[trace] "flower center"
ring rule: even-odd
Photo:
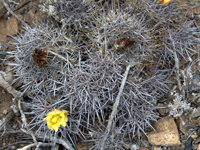
[[[61,117],[58,113],[57,115],[53,115],[51,119],[51,121],[54,125],[55,124],[60,120]]]

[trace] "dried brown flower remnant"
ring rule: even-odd
[[[39,68],[43,67],[46,63],[47,65],[47,61],[50,60],[46,57],[47,53],[45,50],[37,49],[35,49],[33,54],[32,55],[34,61],[38,64]]]
[[[130,46],[134,44],[134,40],[133,42],[130,38],[131,37],[127,37],[117,42],[117,44],[115,44],[115,48],[118,49],[116,48],[121,48]]]

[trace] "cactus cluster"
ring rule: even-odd
[[[133,142],[136,135],[140,136],[141,132],[147,135],[146,130],[147,126],[153,129],[151,123],[159,117],[155,114],[156,107],[152,102],[157,100],[169,91],[168,84],[168,79],[172,75],[174,65],[173,44],[179,59],[191,60],[191,55],[197,53],[195,47],[199,40],[197,27],[193,26],[193,22],[182,19],[175,1],[171,2],[168,6],[164,7],[157,4],[155,0],[149,0],[133,2],[124,2],[121,0],[96,1],[98,0],[58,0],[54,1],[46,1],[40,6],[42,10],[48,13],[48,17],[52,17],[59,22],[58,25],[52,25],[52,23],[36,25],[33,27],[24,26],[24,32],[14,37],[16,42],[11,44],[15,50],[7,53],[12,60],[6,64],[12,66],[15,74],[23,83],[21,90],[29,96],[31,100],[23,103],[29,108],[26,113],[29,120],[29,127],[38,135],[41,131],[47,134],[68,139],[75,144],[78,137],[94,142],[94,148],[99,149],[100,145],[100,141],[103,135],[116,97],[118,93],[122,78],[128,62],[137,62],[137,65],[130,69],[110,135],[106,143],[105,148],[116,149],[121,149],[123,144],[127,142]],[[60,127],[57,132],[49,130],[43,119],[53,108],[60,110],[67,110],[69,114],[67,123],[65,127]]]

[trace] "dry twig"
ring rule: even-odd
[[[177,56],[176,51],[175,45],[170,33],[169,32],[169,36],[172,43],[172,47],[175,61],[175,68],[176,78],[179,90],[181,93],[184,99],[185,95],[183,88],[182,88],[179,76],[180,73],[179,68],[179,60]]]
[[[70,150],[74,150],[74,149],[69,141],[64,140],[60,139],[58,139],[57,138],[56,143],[60,144],[66,148],[66,149]],[[46,134],[41,134],[35,137],[38,137],[36,138],[46,139],[51,141],[55,141],[55,138],[53,137],[44,136],[46,137],[42,136]]]
[[[67,149],[70,150],[74,150],[72,146],[69,141],[67,141],[60,139],[56,139],[56,142],[54,137],[52,137],[44,136],[46,137],[42,136],[46,134],[35,135],[37,136],[34,135],[33,134],[32,132],[28,131],[24,130],[26,129],[22,129],[20,130],[27,134],[32,136],[33,139],[33,136],[35,136],[35,140],[34,141],[36,141],[36,139],[40,138],[38,139],[44,139],[55,142],[62,145]],[[38,146],[39,142],[38,144],[35,145]]]
[[[38,147],[44,146],[42,147],[52,146],[54,145],[50,143],[46,143],[38,142],[37,146],[35,143],[33,143],[28,145],[23,147],[24,148],[20,148],[16,150],[26,150],[31,148],[32,147],[36,147],[35,150],[38,150],[40,148]]]
[[[188,100],[191,104],[193,102],[200,97],[200,95],[199,95],[195,96],[195,97]]]
[[[27,123],[26,120],[26,118],[21,107],[21,105],[22,93],[16,90],[11,86],[10,86],[8,82],[6,82],[4,78],[2,77],[6,75],[6,73],[2,71],[0,71],[0,86],[1,86],[11,94],[12,94],[14,98],[18,100],[18,107],[21,114],[23,124],[26,128]]]
[[[8,82],[7,83],[3,77],[4,76],[6,76],[6,73],[2,71],[0,71],[0,86],[1,86],[11,94],[13,95],[13,97],[17,99],[22,96],[22,93],[16,90],[11,86],[10,86]]]
[[[25,136],[25,139],[29,140],[33,138],[29,137],[31,136],[26,130],[22,129],[18,130],[9,130],[5,133],[8,134],[12,134],[19,135],[23,134],[24,135],[22,136],[27,135],[29,136]],[[61,144],[63,146],[67,149],[70,150],[74,150],[72,146],[69,142],[69,141],[64,140],[60,139],[57,139],[56,142],[57,144]],[[46,136],[44,137],[45,134],[41,132],[41,133],[40,135],[36,135],[36,139],[38,140],[45,139],[48,141],[49,139],[49,141],[53,141],[54,143],[55,138],[53,137]],[[44,143],[42,143],[42,146],[45,146],[43,145],[47,143]],[[34,146],[36,146],[35,143],[34,144],[33,142]],[[48,143],[49,144],[54,144],[52,143]],[[37,143],[40,144],[40,142]],[[1,131],[0,134],[2,133]]]
[[[1,120],[0,121],[0,132],[6,124],[15,116],[15,112],[14,114],[12,111],[10,112],[6,115],[6,117]]]
[[[25,146],[22,148],[16,149],[19,150],[26,150],[30,148],[35,146],[35,143],[31,144],[30,144],[26,146]]]
[[[16,19],[22,23],[22,24],[27,26],[30,27],[29,25],[28,25],[14,13],[9,7],[7,3],[3,0],[1,0],[2,4],[4,5],[8,12],[12,14]]]
[[[23,124],[22,126],[27,127],[27,123],[26,118],[21,107],[21,99],[19,99],[18,102],[18,107],[21,115],[21,119]]]
[[[117,108],[119,104],[119,101],[123,91],[126,81],[129,70],[131,67],[135,66],[135,64],[137,63],[133,62],[129,64],[126,69],[125,74],[124,72],[123,77],[119,91],[119,92],[116,99],[114,104],[113,105],[113,109],[109,117],[109,118],[108,124],[106,130],[104,134],[104,136],[101,141],[101,146],[100,150],[104,150],[104,148],[105,142],[108,136],[108,135],[110,132],[113,121],[114,118],[117,112]]]
[[[70,62],[69,60],[62,56],[50,50],[47,50],[47,52],[58,57],[59,58],[67,62],[68,64],[69,62],[70,67],[74,68],[73,67],[73,66]]]
[[[21,118],[24,126],[25,126],[26,128],[27,124],[26,118],[21,107],[21,105],[22,93],[16,90],[11,86],[10,87],[9,83],[4,80],[3,76],[7,75],[6,74],[5,72],[1,71],[0,72],[0,85],[9,92],[9,93],[13,95],[13,97],[17,99],[18,101],[18,107],[21,114]],[[0,123],[0,127],[4,125],[16,115],[12,112],[10,113],[6,116],[7,117],[3,119],[1,125]],[[33,133],[31,132],[30,134],[32,137],[36,145],[37,145],[37,142],[35,137]]]

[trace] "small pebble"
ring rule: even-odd
[[[160,115],[164,116],[165,114],[169,113],[170,109],[168,108],[164,108],[164,106],[162,103],[158,103],[158,107],[163,107],[163,108],[159,108],[158,111],[160,114]]]
[[[194,144],[199,144],[200,142],[200,137],[199,137],[195,140]]]
[[[2,94],[5,94],[5,90],[2,90]]]
[[[191,117],[192,119],[200,116],[200,107],[198,107],[194,113],[190,115],[190,119]]]
[[[9,71],[10,72],[7,72],[5,76],[4,77],[5,80],[9,83],[11,83],[14,79],[13,72],[12,72],[8,70],[11,70],[11,67],[9,66],[7,66],[6,71]]]
[[[6,146],[5,140],[2,144],[2,147]]]
[[[191,91],[196,88],[200,86],[200,75],[196,74],[194,74],[190,84],[188,86],[188,90]]]
[[[136,150],[140,147],[136,144],[132,144],[130,149],[132,150]]]
[[[194,139],[196,139],[198,136],[196,132],[194,133],[190,136]]]
[[[184,134],[188,133],[187,132],[188,119],[187,118],[185,115],[180,115],[182,116],[178,117],[178,127],[180,131]]]
[[[154,146],[157,145],[157,146],[160,145],[168,147],[173,146],[178,146],[182,143],[180,143],[180,139],[176,124],[174,120],[174,118],[168,116],[160,119],[155,123],[154,122],[154,127],[156,131],[153,131],[148,134],[148,140],[150,144]]]
[[[200,124],[200,117],[198,117],[197,122],[199,126]]]
[[[200,145],[199,143],[196,149],[196,150],[200,150]]]
[[[8,112],[6,108],[4,111],[3,109],[3,113],[5,116]]]
[[[195,0],[188,0],[189,4],[191,5],[195,5]]]

